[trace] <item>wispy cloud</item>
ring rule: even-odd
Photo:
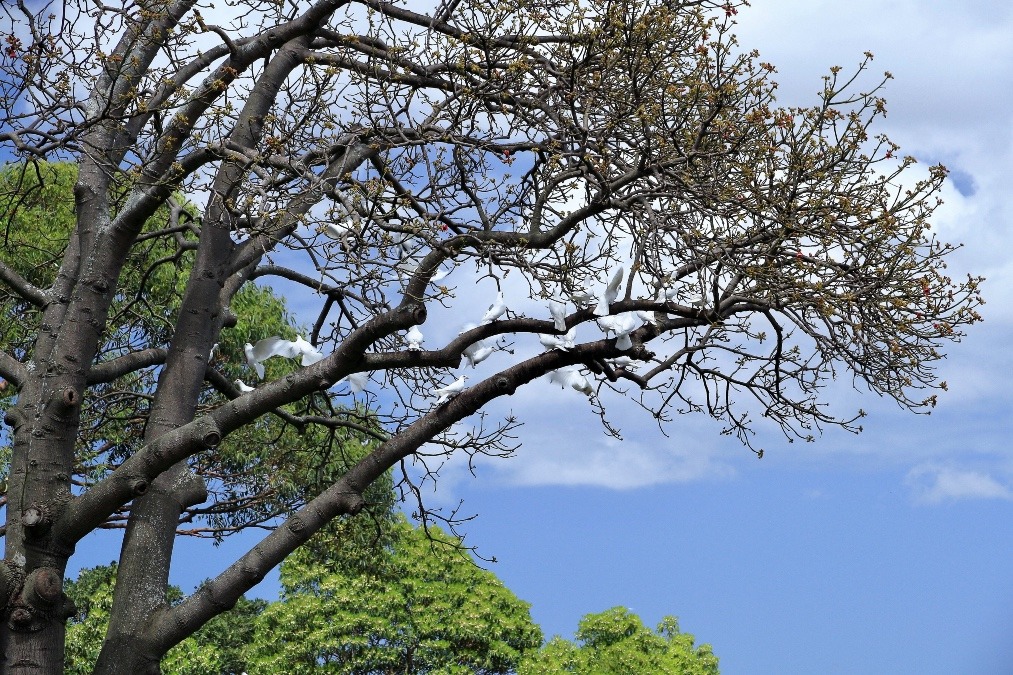
[[[575,485],[602,487],[620,490],[669,483],[682,483],[701,480],[727,479],[735,474],[734,468],[703,445],[692,447],[674,447],[673,442],[648,444],[630,440],[620,442],[611,438],[558,440],[553,444],[529,443],[513,461],[500,465],[507,481],[521,485]]]
[[[951,466],[930,463],[917,466],[908,472],[905,482],[912,491],[913,497],[917,503],[928,504],[936,504],[948,501],[971,499],[996,499],[1013,500],[1013,489],[984,472],[959,468]]]

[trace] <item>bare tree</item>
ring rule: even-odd
[[[761,415],[791,438],[810,439],[826,424],[855,430],[862,413],[831,410],[818,398],[830,380],[844,378],[916,411],[935,404],[933,363],[977,316],[979,278],[953,281],[942,270],[954,246],[938,241],[928,228],[945,169],[919,173],[872,124],[885,112],[879,81],[860,91],[871,55],[850,76],[832,68],[815,106],[776,108],[772,67],[740,49],[729,31],[739,4],[697,0],[516,0],[507,4],[448,0],[428,14],[381,0],[236,0],[216,9],[195,0],[34,1],[3,5],[0,148],[43,183],[40,159],[77,162],[76,222],[44,287],[18,271],[19,250],[4,242],[0,283],[33,340],[0,353],[0,373],[17,391],[5,419],[13,442],[0,596],[4,601],[3,672],[61,673],[65,603],[61,578],[77,543],[118,515],[128,517],[110,627],[96,673],[157,673],[160,656],[234,601],[328,521],[361,511],[366,488],[390,469],[435,453],[510,454],[513,418],[461,435],[452,426],[544,374],[587,395],[604,422],[607,397],[630,393],[662,423],[675,413],[698,412],[714,417],[753,450],[752,417]],[[269,415],[326,437],[352,432],[377,438],[367,455],[320,490],[304,496],[254,548],[180,604],[167,607],[164,593],[180,518],[200,518],[212,482],[230,480],[218,445]],[[244,286],[276,278],[301,286],[319,305],[309,342],[326,357],[241,393],[208,355],[236,321],[234,299]],[[95,453],[102,426],[81,443],[83,415],[111,392],[131,393],[136,443],[87,482],[75,481],[81,453]],[[157,240],[167,253],[145,265],[178,265],[185,282],[176,312],[149,302],[143,282],[126,298],[121,284],[132,252]],[[422,344],[418,331],[429,311],[457,306],[462,320],[482,315],[454,304],[480,278],[506,295],[487,320],[458,334],[438,325]],[[451,387],[439,404],[434,391],[489,354],[477,377]],[[135,317],[159,316],[159,331],[133,331]],[[398,480],[406,495],[418,494],[408,471]],[[199,214],[180,207],[179,194],[202,205]],[[19,201],[6,200],[8,230]],[[162,227],[146,225],[162,209]]]

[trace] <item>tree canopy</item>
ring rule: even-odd
[[[738,45],[731,31],[740,3],[708,0],[524,0],[502,4],[448,0],[431,10],[384,0],[315,0],[303,3],[238,0],[214,8],[188,0],[4,4],[0,11],[0,153],[12,161],[3,195],[0,301],[24,326],[5,333],[0,374],[9,384],[5,421],[11,441],[5,552],[0,589],[9,621],[0,627],[6,671],[60,672],[68,603],[61,585],[69,556],[89,533],[118,519],[126,525],[108,631],[95,673],[155,673],[164,654],[223,611],[328,522],[360,513],[371,501],[369,487],[392,479],[427,523],[437,516],[420,498],[447,455],[511,455],[518,418],[492,419],[486,406],[545,376],[587,402],[610,434],[609,402],[630,395],[662,426],[680,414],[707,414],[761,457],[763,427],[809,442],[831,424],[858,432],[863,411],[831,407],[823,392],[836,379],[925,412],[944,388],[932,366],[979,316],[979,278],[947,276],[946,261],[956,245],[937,239],[930,225],[946,169],[919,167],[875,127],[887,109],[868,53],[854,71],[832,67],[811,107],[777,107],[773,66]],[[174,605],[165,599],[174,538],[190,516],[206,516],[209,535],[258,526],[265,535],[229,568]],[[259,304],[242,299],[263,282],[287,285],[311,327],[303,341],[255,332]],[[13,235],[31,202],[57,182],[45,161],[76,162],[72,230],[55,224],[72,212],[32,214],[46,236]],[[250,391],[233,383],[239,368],[258,385]],[[266,358],[280,349],[303,359]],[[363,453],[337,457],[357,442]]]
[[[410,526],[403,517],[387,524],[378,538],[364,542],[351,535],[351,527],[331,528],[281,565],[282,598],[274,602],[241,598],[234,609],[217,617],[167,653],[160,667],[168,675],[339,673],[349,675],[395,672],[409,674],[438,673],[513,674],[525,653],[541,647],[541,631],[531,620],[528,604],[517,599],[492,573],[476,566],[456,538]],[[67,594],[78,606],[67,632],[67,673],[91,673],[109,622],[116,568],[113,564],[82,571],[78,579],[67,584]],[[184,597],[179,588],[170,585],[166,601],[174,605]]]
[[[585,615],[580,622],[576,635],[577,644],[556,636],[540,650],[529,652],[518,670],[518,675],[554,675],[562,673],[605,675],[625,675],[629,673],[677,673],[681,675],[718,675],[718,661],[708,643],[694,648],[694,636],[680,632],[677,618],[670,616],[663,618],[655,631],[648,630],[637,615],[622,607],[616,607],[601,613]]]
[[[478,568],[462,549],[460,541],[432,528],[427,532],[402,521],[393,527],[391,546],[377,562],[366,569],[343,561],[325,563],[309,549],[301,549],[281,566],[282,600],[269,606],[257,619],[258,640],[252,651],[252,673],[304,673],[329,672],[356,675],[387,672],[416,673],[506,674],[514,672],[524,651],[538,649],[542,640],[541,630],[531,621],[528,604],[517,599],[491,572]]]

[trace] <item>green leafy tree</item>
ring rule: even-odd
[[[663,619],[654,632],[646,627],[638,616],[621,607],[616,607],[601,613],[587,615],[580,620],[575,643],[556,636],[539,650],[527,653],[518,670],[518,675],[557,675],[561,673],[573,673],[579,675],[628,675],[632,673],[663,673],[673,675],[718,675],[718,659],[708,643],[695,648],[693,635],[680,632],[677,618],[669,616]]]
[[[307,426],[290,406],[247,426],[223,442],[216,453],[195,458],[189,465],[209,492],[210,501],[188,508],[179,516],[179,533],[220,538],[251,525],[267,523],[298,505],[320,484],[327,484],[351,463],[344,448],[369,440],[360,433],[336,434],[318,426]],[[132,251],[111,308],[117,332],[107,334],[97,359],[100,367],[131,351],[157,367],[165,351],[140,346],[163,343],[177,317],[196,243],[195,209],[178,196],[149,219],[144,231],[144,245]],[[19,251],[10,268],[41,288],[52,284],[75,222],[73,189],[79,173],[75,164],[37,162],[30,165],[8,165],[0,169],[0,213],[4,214],[6,248]],[[150,366],[114,383],[96,385],[97,395],[83,402],[74,483],[81,491],[115,470],[136,448],[140,441],[158,374],[157,368]],[[298,330],[283,300],[269,288],[250,284],[237,293],[232,303],[235,317],[214,348],[210,360],[215,369],[207,371],[211,389],[202,396],[201,406],[211,406],[238,394],[234,380],[253,376],[245,365],[244,344],[274,335],[294,339]],[[27,349],[39,331],[38,317],[20,298],[0,285],[0,345],[19,353]],[[380,482],[370,497],[377,513],[385,513],[390,500],[389,480]],[[295,363],[286,359],[273,359],[265,363],[269,377],[280,377],[295,370]],[[0,444],[0,479],[6,479],[12,447],[8,442]],[[108,518],[106,526],[124,527],[130,510],[127,504]],[[13,387],[0,391],[0,406],[5,407],[15,398]],[[6,501],[6,490],[0,490],[0,500]],[[118,204],[127,188],[121,185]],[[303,410],[313,410],[316,400]]]
[[[516,598],[493,574],[476,566],[457,540],[435,529],[414,528],[402,517],[395,519],[373,538],[353,521],[342,521],[281,565],[283,597],[277,602],[241,598],[234,609],[217,617],[167,653],[160,666],[166,675],[207,675],[333,673],[364,675],[375,673],[489,675],[514,673],[524,653],[539,648],[542,632],[531,620],[528,604]],[[108,624],[116,572],[115,563],[82,571],[78,579],[67,584],[67,594],[78,606],[67,632],[66,673],[84,675],[93,671]],[[168,605],[178,603],[184,596],[177,587],[169,587]]]
[[[528,604],[518,599],[492,573],[477,567],[456,539],[435,528],[413,528],[402,518],[391,528],[389,547],[374,565],[363,566],[350,559],[322,560],[309,549],[300,550],[281,566],[283,599],[270,605],[257,619],[257,636],[249,673],[332,673],[364,675],[376,673],[487,675],[513,673],[523,653],[541,645],[541,631],[531,620]],[[328,535],[320,544],[332,548],[334,539]]]
[[[246,670],[250,646],[254,640],[254,618],[267,607],[267,602],[259,599],[249,600],[244,597],[228,612],[220,615],[204,626],[192,636],[169,651],[162,660],[161,667],[165,675],[237,675]],[[77,579],[66,583],[66,594],[74,601],[77,610],[68,627],[66,646],[66,674],[71,675],[87,675],[93,672],[108,626],[109,614],[112,606],[116,572],[115,562],[108,565],[82,570]],[[184,595],[178,587],[170,586],[166,601],[171,605],[182,599]]]

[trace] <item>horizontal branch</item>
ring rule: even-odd
[[[167,350],[159,348],[150,348],[134,352],[103,362],[92,367],[87,374],[87,384],[91,385],[107,383],[134,371],[153,366],[164,364],[167,354]]]

